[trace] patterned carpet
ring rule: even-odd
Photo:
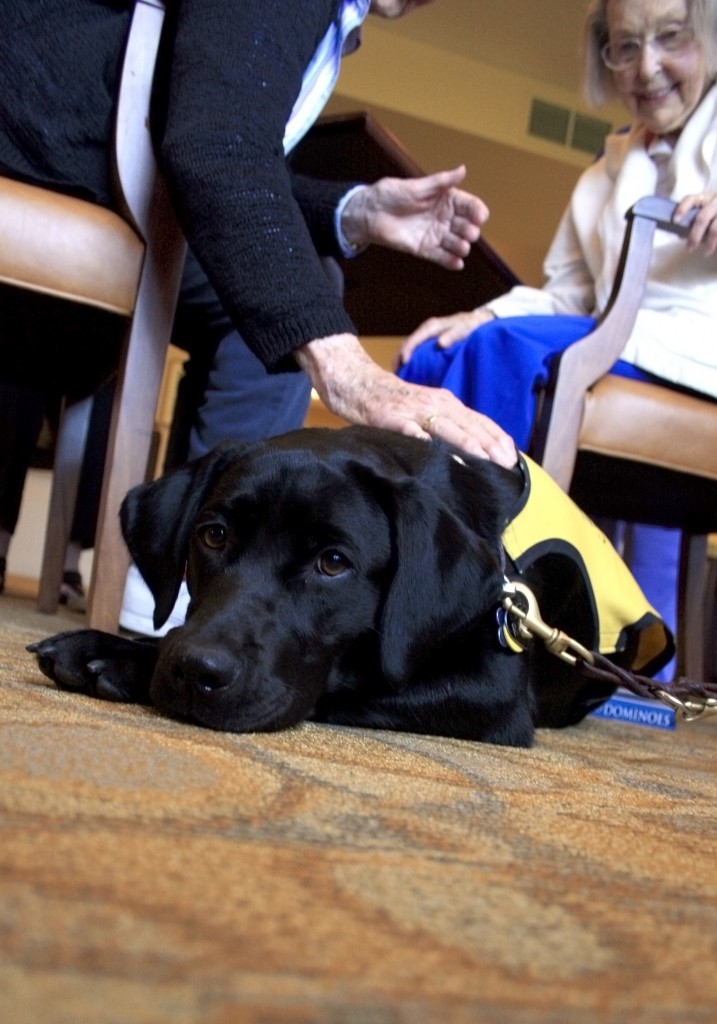
[[[226,735],[164,720],[148,709],[114,705],[60,693],[42,680],[23,644],[69,624],[36,614],[26,601],[1,598],[0,614],[0,1020],[13,1024],[557,1024],[695,1024],[717,1020],[717,719],[680,727],[673,733],[595,719],[562,733],[541,732],[534,750],[512,750],[451,740],[308,725],[273,735]]]

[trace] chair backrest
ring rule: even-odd
[[[157,184],[157,170],[149,123],[152,87],[165,12],[164,0],[136,0],[125,49],[116,114],[113,154],[117,199],[122,215],[131,222],[138,232],[145,238],[152,213],[152,200]]]

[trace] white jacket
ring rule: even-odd
[[[604,308],[612,288],[625,228],[624,214],[637,200],[656,191],[657,167],[646,149],[646,130],[639,123],[626,133],[607,137],[604,155],[581,175],[544,262],[546,282],[542,289],[519,286],[487,305],[499,317],[544,314],[573,314],[596,315]],[[717,253],[706,258],[703,251],[688,253],[684,239],[658,230],[644,303],[621,358],[670,381],[717,397]],[[679,200],[689,193],[717,192],[717,87],[710,89],[681,132],[670,161],[671,199]]]

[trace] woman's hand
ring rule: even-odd
[[[485,416],[470,409],[448,390],[411,384],[403,381],[374,362],[354,335],[336,335],[311,342],[294,352],[298,363],[307,372],[315,389],[330,410],[350,422],[375,426],[423,439],[440,438],[463,449],[470,454],[490,460],[510,469],[517,463],[517,454],[514,442],[502,429]]]
[[[457,313],[439,317],[432,317],[425,321],[405,339],[397,354],[397,366],[401,366],[408,362],[414,350],[424,342],[431,338],[435,338],[437,347],[442,348],[447,348],[468,336],[476,328],[494,318],[494,314],[485,308],[481,307],[475,310]]]
[[[673,221],[680,223],[693,209],[697,208],[698,212],[695,217],[687,237],[687,250],[692,252],[703,246],[705,255],[713,255],[717,249],[717,193],[711,193],[689,194],[682,199],[674,212]]]
[[[448,269],[460,271],[489,214],[488,208],[478,197],[457,188],[466,175],[465,166],[419,178],[384,178],[359,190],[351,197],[343,211],[341,225],[344,235],[349,243],[357,248],[370,244],[378,244],[434,262]]]

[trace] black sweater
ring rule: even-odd
[[[170,0],[158,80],[163,124],[157,129],[160,158],[185,235],[241,333],[267,367],[279,365],[291,351],[314,338],[355,330],[319,264],[316,247],[334,252],[333,211],[346,186],[291,178],[283,152],[283,133],[306,67],[337,11],[339,0]],[[132,5],[130,0],[2,0],[0,7],[0,172],[111,204],[108,168],[113,110],[122,51]]]

